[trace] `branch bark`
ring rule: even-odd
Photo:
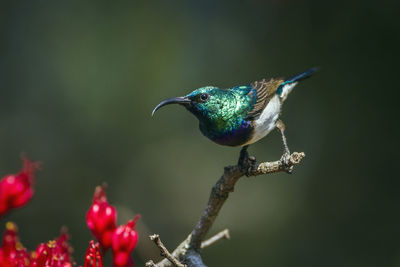
[[[218,214],[229,195],[229,193],[234,191],[234,186],[239,179],[244,176],[255,176],[285,171],[286,172],[291,172],[294,165],[298,164],[306,155],[302,152],[295,152],[283,159],[276,161],[257,164],[254,157],[249,157],[246,146],[241,151],[237,165],[225,167],[223,174],[213,187],[206,207],[199,221],[191,233],[172,253],[173,257],[178,258],[189,267],[206,267],[202,260],[201,253],[201,248],[205,247],[210,243],[209,240],[202,242],[212,226]],[[169,260],[165,259],[154,265],[157,267],[164,267],[171,266]]]

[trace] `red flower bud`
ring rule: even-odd
[[[109,204],[106,197],[105,190],[104,186],[97,186],[94,193],[93,202],[86,215],[86,222],[88,227],[104,249],[111,247],[113,233],[116,227],[116,221],[117,215],[114,207]]]
[[[17,208],[22,206],[26,204],[32,197],[34,192],[33,189],[34,175],[35,171],[39,168],[40,164],[36,162],[31,162],[27,157],[23,157],[23,168],[17,175],[11,174],[4,177],[0,180],[0,216],[4,214],[9,210],[13,208]]]
[[[130,220],[126,225],[122,225],[115,229],[112,239],[113,263],[114,267],[122,267],[133,266],[133,262],[130,256],[131,253],[135,248],[138,241],[138,236],[135,230],[136,222],[140,217],[140,215],[136,215],[134,219]]]
[[[86,252],[85,257],[84,267],[103,267],[102,258],[100,250],[99,242],[95,244],[93,240],[91,240],[88,248]]]

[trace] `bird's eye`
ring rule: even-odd
[[[199,98],[201,102],[206,102],[208,100],[209,96],[209,94],[205,93],[201,93]]]

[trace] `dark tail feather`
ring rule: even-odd
[[[278,88],[276,92],[283,100],[285,100],[287,96],[291,91],[296,84],[293,84],[308,78],[314,73],[320,69],[318,67],[314,67],[300,74],[294,76],[290,78],[285,80]]]
[[[300,74],[294,76],[288,79],[286,79],[284,83],[287,84],[297,82],[308,78],[314,73],[319,70],[319,67],[314,67]]]

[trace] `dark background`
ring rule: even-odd
[[[241,180],[223,208],[211,232],[215,233],[226,227],[231,230],[232,239],[204,250],[205,262],[213,266],[399,266],[400,262],[400,180],[397,172],[399,121],[398,117],[399,27],[395,16],[400,10],[398,1],[252,1],[14,1],[2,1],[0,7],[0,175],[18,172],[21,166],[20,153],[24,152],[44,164],[37,176],[35,197],[28,205],[0,219],[1,226],[9,219],[18,223],[23,244],[32,250],[39,243],[56,237],[62,224],[69,227],[76,261],[81,264],[91,235],[85,224],[85,214],[91,202],[94,187],[104,181],[108,183],[108,200],[117,207],[120,224],[138,212],[143,215],[139,228],[140,242],[134,254],[136,266],[144,266],[144,261],[158,258],[159,252],[147,239],[148,233],[158,233],[171,250],[187,236],[201,215],[211,188],[226,166],[236,162],[239,149],[219,146],[202,137],[194,117],[179,106],[168,106],[151,118],[152,108],[164,98],[182,95],[198,87],[214,85],[224,88],[271,76],[290,76],[314,66],[320,66],[322,70],[312,78],[298,85],[286,102],[282,117],[286,124],[289,146],[294,151],[305,151],[307,156],[291,176],[283,173]],[[283,147],[278,132],[274,131],[266,138],[251,146],[249,151],[260,160],[278,160]]]

